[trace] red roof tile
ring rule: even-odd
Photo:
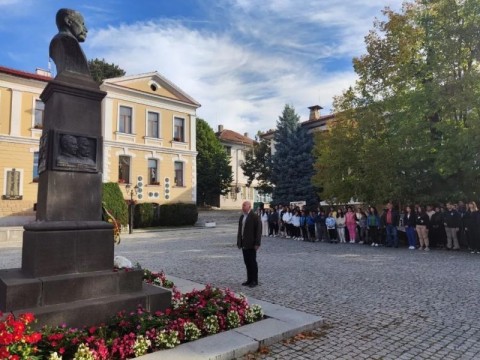
[[[14,69],[6,67],[0,66],[0,73],[3,73],[7,74],[24,78],[42,81],[46,81],[47,82],[52,80],[52,78],[47,76],[39,75],[35,73],[32,73]]]
[[[222,141],[235,143],[240,144],[248,145],[252,145],[254,144],[254,140],[247,137],[231,130],[226,130],[226,129],[216,133],[217,137]]]

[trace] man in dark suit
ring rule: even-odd
[[[252,288],[258,285],[258,267],[256,259],[256,253],[260,247],[261,243],[262,225],[259,216],[252,211],[250,201],[245,201],[242,205],[242,210],[243,214],[240,216],[238,228],[237,241],[237,245],[239,249],[242,249],[244,261],[247,269],[247,281],[241,284]]]

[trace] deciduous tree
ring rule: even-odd
[[[263,193],[270,194],[273,189],[271,182],[271,174],[272,158],[270,141],[265,139],[260,139],[259,141],[254,143],[253,148],[245,153],[245,160],[241,167],[244,174],[248,179],[246,184],[249,186],[256,180],[256,189]]]
[[[319,136],[316,140],[317,161],[315,183],[323,188],[323,197],[345,199],[353,197],[363,201],[380,202],[393,198],[402,202],[427,202],[476,198],[479,193],[479,156],[480,152],[479,131],[480,109],[480,3],[476,0],[419,0],[412,3],[406,3],[400,13],[385,9],[386,21],[375,21],[374,28],[365,38],[367,53],[354,60],[354,68],[359,78],[354,87],[335,100],[337,116],[328,133]]]
[[[197,117],[196,131],[197,135],[196,140],[198,154],[197,157],[197,204],[202,205],[218,205],[219,196],[227,193],[233,180],[232,171],[230,164],[230,158],[216,136],[213,130],[205,120]]]

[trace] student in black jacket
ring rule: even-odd
[[[425,251],[429,251],[429,241],[428,234],[429,218],[423,207],[419,206],[418,205],[416,213],[416,229],[420,245],[419,250],[425,249]]]
[[[447,249],[451,250],[453,244],[453,250],[459,250],[460,248],[457,233],[459,231],[461,224],[461,218],[459,213],[454,209],[454,205],[448,201],[447,205],[447,211],[445,211],[443,215],[444,221],[445,230],[447,238]]]
[[[446,240],[446,236],[443,217],[443,209],[439,206],[435,206],[435,211],[430,220],[429,236],[430,246],[433,247],[441,247],[441,248],[445,247]]]
[[[416,218],[415,214],[410,206],[406,206],[405,212],[403,216],[403,224],[404,224],[410,250],[415,250],[416,241],[415,234]]]
[[[475,253],[480,253],[480,212],[477,207],[476,203],[472,201],[468,203],[468,209],[463,218],[468,244],[472,254]]]

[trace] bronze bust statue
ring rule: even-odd
[[[58,75],[65,71],[69,71],[79,74],[90,76],[88,65],[85,55],[78,42],[84,42],[88,31],[84,23],[84,18],[78,11],[62,8],[56,13],[56,24],[59,32],[51,41],[49,50],[49,54],[56,66]]]

